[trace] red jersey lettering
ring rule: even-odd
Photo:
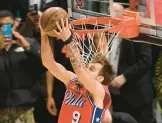
[[[108,90],[107,87],[103,87],[105,88],[105,95],[104,104],[104,108],[102,109],[99,108],[94,105],[92,100],[90,96],[88,91],[83,87],[84,88],[79,88],[76,83],[77,79],[73,79],[69,85],[65,94],[64,100],[62,106],[59,117],[59,122],[57,123],[101,123],[102,119],[103,119],[105,110],[110,107],[111,102],[111,98]]]

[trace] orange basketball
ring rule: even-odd
[[[68,15],[66,11],[63,9],[59,7],[52,7],[50,8],[49,8],[43,12],[43,13],[40,20],[40,24],[42,28],[44,31],[45,32],[50,36],[56,37],[56,35],[53,31],[54,29],[57,30],[56,22],[59,22],[57,23],[61,24],[61,18],[65,21]]]

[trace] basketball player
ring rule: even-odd
[[[75,72],[75,74],[65,69],[62,65],[58,63],[54,60],[52,51],[49,42],[47,34],[41,29],[41,51],[42,61],[45,67],[47,67],[50,72],[57,78],[63,82],[67,87],[67,91],[66,91],[60,114],[58,123],[110,123],[112,122],[111,115],[108,109],[111,103],[111,99],[108,89],[107,91],[107,86],[111,81],[113,78],[114,74],[112,69],[108,62],[102,54],[97,54],[93,61],[86,66],[83,60],[78,52],[78,48],[76,43],[72,41],[72,36],[68,23],[68,19],[66,19],[66,26],[64,26],[64,23],[62,18],[61,21],[61,26],[56,22],[57,27],[59,31],[54,30],[54,34],[55,32],[64,42],[67,46],[68,49],[70,53],[70,60]]]

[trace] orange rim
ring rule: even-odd
[[[81,29],[83,30],[72,29],[73,32],[79,34],[79,35],[83,35],[89,33],[104,32],[108,32],[113,33],[111,32],[119,33],[120,36],[127,38],[133,38],[138,36],[139,35],[139,31],[140,19],[139,13],[131,11],[125,10],[123,15],[114,18],[108,17],[100,17],[96,18],[96,17],[91,18],[87,18],[75,20],[70,22],[70,24],[74,26],[74,27],[79,25],[94,24],[109,25],[109,23],[111,27],[109,27],[102,29]]]

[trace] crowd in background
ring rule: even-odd
[[[0,123],[57,123],[58,116],[60,111],[66,88],[63,83],[56,79],[42,64],[40,52],[40,44],[41,46],[39,27],[39,19],[43,11],[52,6],[58,6],[67,10],[67,0],[39,0],[39,10],[37,14],[34,10],[29,10],[30,2],[29,0],[5,0],[3,4],[0,4],[0,26],[8,23],[12,25],[14,39],[11,40],[8,36],[5,37],[0,34]],[[114,85],[109,88],[112,96],[112,104],[111,111],[113,119],[113,123],[157,123],[153,113],[153,105],[156,99],[156,89],[155,87],[156,75],[160,78],[157,79],[161,82],[161,71],[160,67],[161,63],[161,57],[159,57],[161,48],[147,44],[131,42],[124,39],[120,39],[116,42],[113,42],[116,47],[110,55],[110,60],[116,72],[116,77],[113,81]],[[68,69],[73,71],[70,62],[61,51],[64,46],[62,42],[53,37],[49,37],[54,54],[55,60],[60,63]],[[159,74],[155,74],[155,67],[159,70]],[[158,90],[162,86],[158,85]],[[159,62],[158,66],[154,65]],[[158,94],[158,100],[160,97]]]

